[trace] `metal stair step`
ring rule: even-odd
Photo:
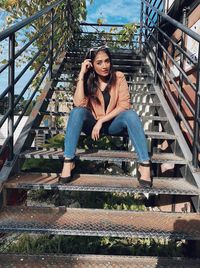
[[[135,64],[131,66],[132,65],[125,65],[115,64],[114,62],[113,67],[117,70],[121,71],[125,71],[129,70],[132,71],[140,69],[147,70],[148,70],[149,66],[148,64],[136,65]],[[73,71],[80,70],[81,64],[78,63],[74,65],[74,64],[65,63],[65,69],[71,69],[69,70],[73,72]]]
[[[138,110],[136,109],[142,108],[143,109],[147,107],[162,107],[162,106],[160,102],[156,102],[150,103],[151,102],[142,103],[138,103],[132,102],[132,105],[133,109]]]
[[[59,128],[43,127],[39,127],[31,130],[32,133],[43,134],[50,134],[54,135],[59,134],[65,134],[65,130],[63,128]],[[166,132],[159,132],[149,131],[145,131],[145,136],[146,134],[147,138],[157,139],[161,139],[172,140],[176,139],[176,136],[172,134],[170,134]],[[128,135],[123,135],[126,136]]]
[[[134,78],[139,77],[147,77],[153,79],[152,73],[151,72],[146,70],[146,71],[141,72],[139,68],[139,72],[137,69],[136,69],[129,71],[125,71],[123,72],[125,76],[129,78],[130,77]],[[66,74],[67,72],[68,76],[71,76],[71,78],[63,79],[62,81],[62,78],[56,77],[55,76],[54,81],[67,82],[72,82],[73,78],[78,76],[78,70],[79,72],[78,68],[76,73],[75,71],[75,74],[68,73],[68,69],[67,71],[64,69],[62,73],[65,74]]]
[[[60,207],[59,208],[25,207],[5,207],[0,210],[0,231],[5,233],[14,232],[22,232],[42,234],[46,233],[51,234],[64,235],[95,236],[127,237],[148,238],[158,237],[178,239],[185,239],[200,240],[200,215],[197,213],[170,213],[148,212],[121,211],[100,209],[80,209]]]
[[[58,103],[58,102],[67,104],[72,105],[73,105],[72,97],[66,95],[61,98],[57,97],[59,98],[47,98],[43,101],[49,102],[53,102]],[[141,103],[135,103],[134,101],[130,101],[130,102],[133,106],[134,107],[138,107],[142,106],[146,107],[147,106],[156,107],[160,107],[161,105],[161,103],[157,102],[149,103],[151,102]],[[56,92],[63,92],[67,94],[67,89],[61,89],[63,88],[56,90]],[[132,94],[136,95],[139,91],[134,90]],[[153,95],[151,94],[146,94],[149,95]]]
[[[200,259],[189,259],[185,258],[155,257],[141,256],[137,256],[101,255],[97,255],[63,254],[40,254],[36,255],[30,254],[0,254],[0,267],[13,268],[31,267],[44,268],[70,268],[74,267],[79,268],[101,268],[105,267],[114,268],[151,268],[163,268],[167,267],[174,268],[180,267],[189,268],[200,268]]]
[[[144,78],[145,77],[149,77],[147,78],[153,79],[152,73],[150,72],[133,72],[135,73],[131,72],[133,73],[125,72],[124,71],[124,75],[127,76],[131,76],[133,78],[140,77]]]
[[[141,120],[144,121],[168,121],[168,118],[163,116],[140,116]],[[42,115],[57,116],[65,116],[69,115],[69,112],[63,112],[47,111],[40,111],[42,112],[38,112]]]
[[[156,101],[153,101],[152,103],[152,99],[147,99],[143,100],[139,99],[139,100],[130,101],[130,103],[134,106],[132,107],[137,107],[137,108],[141,106],[147,107],[148,106],[157,107],[161,107],[161,103],[159,101],[157,97]],[[72,100],[68,101],[62,98],[63,99],[57,98],[46,98],[45,101],[52,102],[64,102],[71,105],[73,104]],[[151,91],[146,91],[146,94],[143,94],[145,93],[139,95],[139,90],[137,91],[134,90],[132,93],[132,95],[134,94],[133,98],[134,97],[141,96],[152,96],[150,95],[157,96]],[[55,93],[60,92],[62,92],[66,94],[68,93],[68,89],[66,88],[64,88],[60,87],[62,88],[57,88],[55,89]],[[67,100],[68,99],[71,97],[65,96]],[[71,98],[72,99],[72,96]],[[139,102],[136,102],[137,101]]]
[[[114,57],[112,61],[114,64],[118,64],[122,65],[124,64],[132,66],[133,64],[137,65],[138,64],[142,65],[146,64],[147,66],[147,64],[145,60],[146,59],[134,59],[128,58],[128,59],[116,57]],[[66,63],[65,61],[66,65],[68,63],[74,63],[72,64],[76,63],[80,64],[84,59],[85,54],[81,57],[75,57],[71,56],[73,57],[67,56],[66,59]]]
[[[59,174],[29,173],[22,173],[11,177],[8,181],[4,183],[4,188],[9,189],[31,189],[38,190],[36,189],[57,190],[79,191],[110,192],[114,192],[141,193],[145,191],[145,193],[158,194],[188,195],[194,196],[199,194],[200,192],[198,188],[188,182],[183,178],[153,177],[153,187],[149,189],[144,188],[140,187],[138,182],[136,178],[130,176],[108,175],[104,175],[78,174],[74,175],[74,179],[70,183],[64,184],[59,184],[58,181]]]
[[[118,162],[127,161],[127,162],[136,160],[136,153],[132,152],[125,151],[101,150],[86,151],[78,148],[76,156],[82,160],[88,160],[105,161]],[[23,152],[20,155],[21,158],[50,159],[63,159],[63,149],[59,148],[48,148],[36,149],[32,147],[31,149]],[[176,154],[170,153],[157,153],[159,154],[154,153],[151,158],[152,163],[162,163],[164,162],[178,164],[186,164],[186,160],[184,158],[174,155]]]
[[[57,102],[62,103],[63,103],[67,105],[73,105],[73,101],[69,99],[71,98],[70,97],[64,96],[62,97],[64,98],[58,98],[60,97],[56,98],[51,98],[45,99],[46,102],[53,103],[59,103]]]
[[[112,57],[113,59],[117,58],[128,59],[141,59],[145,60],[145,58],[142,54],[138,54],[134,53],[131,51],[126,50],[126,51],[121,49],[119,50],[114,50],[111,48],[110,47],[111,54],[112,52]],[[75,50],[67,52],[66,57],[79,57],[84,58],[86,54],[89,49],[90,48],[84,49],[82,48],[78,50]]]
[[[63,87],[59,86],[61,87],[55,87],[51,89],[56,93],[59,92],[63,92],[68,93],[69,91],[67,87]]]
[[[156,92],[153,90],[147,90],[149,91],[145,90],[143,91],[133,91],[132,96],[133,94],[133,99],[134,97],[143,96],[156,95]]]
[[[154,83],[154,81],[150,80],[144,80],[140,81],[127,81],[128,85],[134,85],[132,86],[137,85],[153,85]]]

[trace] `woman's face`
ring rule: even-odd
[[[103,51],[99,51],[94,59],[93,64],[94,69],[96,73],[100,76],[105,77],[109,75],[110,71],[111,64],[110,61],[109,56]]]

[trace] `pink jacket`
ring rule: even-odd
[[[91,99],[89,103],[89,99],[88,97],[84,97],[83,99],[74,98],[74,105],[77,107],[87,107],[91,109],[92,113],[96,120],[97,120],[105,116],[105,114],[108,114],[118,106],[119,106],[125,109],[130,109],[130,98],[127,81],[123,73],[118,71],[116,73],[116,84],[110,88],[110,101],[106,111],[106,113],[104,109],[104,100],[102,92],[99,89],[96,94],[99,100],[100,100],[100,104],[96,103],[95,101]]]

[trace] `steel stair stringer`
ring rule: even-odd
[[[0,191],[2,191],[3,186],[3,182],[4,182],[8,179],[11,174],[16,173],[19,171],[18,161],[20,152],[21,152],[24,146],[30,146],[34,138],[34,136],[32,135],[28,135],[31,133],[31,129],[36,126],[39,126],[42,119],[42,117],[39,112],[40,112],[41,108],[47,107],[45,100],[53,95],[52,87],[55,87],[56,83],[53,78],[52,80],[47,80],[45,85],[43,89],[42,90],[37,102],[32,110],[30,115],[17,140],[14,147],[14,159],[11,161],[7,161],[2,168],[0,172]],[[53,73],[55,74],[59,74],[61,75],[63,67],[65,61],[66,53],[61,53],[60,58],[56,61],[56,65],[54,67]]]
[[[187,167],[185,172],[185,176],[187,180],[194,184],[199,188],[200,188],[200,179],[199,181],[200,175],[200,171],[195,169],[192,164],[192,154],[180,128],[178,125],[177,121],[176,121],[172,112],[165,98],[158,85],[155,85],[154,87],[157,95],[160,101],[168,119],[170,119],[170,123],[173,130],[176,134],[176,138],[180,147],[182,153],[187,163]],[[197,212],[199,212],[200,207],[199,200],[200,196],[198,197],[192,198],[193,202],[193,204]]]

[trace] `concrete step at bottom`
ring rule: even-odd
[[[13,268],[31,267],[38,268],[102,268],[164,268],[175,268],[179,267],[190,268],[200,268],[200,259],[175,258],[165,257],[134,256],[98,255],[73,255],[46,254],[42,255],[14,254],[0,254],[0,267]]]
[[[134,211],[99,209],[80,209],[61,207],[53,208],[40,206],[38,207],[3,207],[0,211],[0,232],[9,233],[24,233],[47,234],[65,235],[88,236],[99,236],[122,237],[145,238],[163,238],[195,240],[200,240],[200,215],[197,213],[174,213]]]

